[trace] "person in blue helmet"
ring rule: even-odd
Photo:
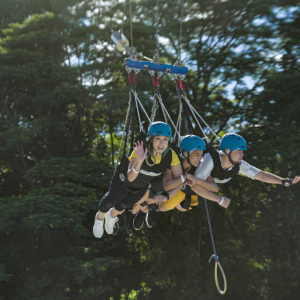
[[[243,137],[234,133],[226,133],[221,140],[220,148],[221,152],[210,147],[209,152],[204,155],[203,163],[196,169],[194,176],[190,176],[189,179],[194,182],[196,178],[206,173],[210,173],[214,180],[218,184],[223,184],[229,181],[234,177],[239,174],[243,175],[252,179],[272,184],[282,184],[287,187],[300,181],[300,176],[296,176],[292,179],[286,179],[270,173],[261,170],[249,164],[243,160],[245,150],[247,150],[247,143]],[[227,208],[230,203],[230,199],[224,198],[219,204],[226,208]],[[192,188],[195,192],[197,189],[197,185]]]
[[[172,172],[168,169],[165,171],[163,179],[163,185],[165,190],[172,189],[173,194],[169,192],[167,196],[163,194],[157,195],[153,198],[147,200],[147,204],[151,204],[152,208],[153,208],[153,203],[157,204],[160,211],[166,211],[171,210],[180,205],[184,200],[185,204],[184,207],[188,207],[185,210],[198,206],[198,195],[199,195],[213,201],[220,202],[222,198],[214,193],[218,191],[218,187],[213,180],[209,173],[202,177],[204,179],[198,178],[195,183],[188,179],[190,175],[191,177],[202,160],[203,152],[206,148],[205,142],[199,137],[194,135],[188,135],[182,138],[179,149],[183,171],[183,175],[178,178],[174,178]],[[145,221],[148,227],[152,228],[155,224],[156,209],[150,209],[148,205],[139,211],[134,220],[134,228],[137,230],[141,229]],[[198,186],[197,193],[190,188],[189,184],[194,184]],[[158,192],[154,190],[153,193]],[[176,195],[174,193],[177,189]]]
[[[175,176],[182,174],[182,170],[178,156],[173,150],[169,148],[169,141],[172,136],[172,131],[169,125],[163,122],[153,122],[149,128],[148,133],[148,148],[144,148],[143,142],[136,142],[134,150],[129,158],[130,162],[128,167],[128,171],[123,181],[118,174],[115,174],[111,180],[109,192],[104,195],[99,204],[94,223],[93,229],[93,233],[96,238],[101,238],[105,229],[108,234],[113,234],[116,223],[118,220],[118,215],[121,215],[125,209],[139,202],[143,202],[147,199],[149,194],[148,187],[152,180],[163,173],[169,166],[174,172]]]

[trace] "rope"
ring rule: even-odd
[[[117,160],[114,172],[115,174],[117,169],[120,156],[120,152],[121,154],[124,139],[126,128],[129,116],[131,103],[131,91],[129,94],[129,100],[128,105],[127,112],[125,120],[124,129],[122,135],[119,149],[118,153]]]
[[[204,199],[205,206],[206,210],[207,217],[209,228],[214,254],[210,257],[209,262],[209,264],[214,257],[215,261],[215,273],[214,271],[216,287],[219,293],[223,295],[224,294],[226,293],[227,287],[227,282],[224,270],[223,269],[220,262],[219,263],[219,258],[217,255],[215,244],[213,236],[212,230],[209,213],[206,199]],[[218,267],[220,270],[223,278],[224,286],[224,290],[221,290],[218,279]]]
[[[196,110],[193,106],[192,108],[193,110],[196,114],[204,123],[214,135],[217,139],[218,141],[219,139],[219,138],[216,134],[211,128],[205,121],[201,116]]]
[[[159,0],[157,0],[157,4],[156,7],[157,5],[156,16],[156,50],[155,48],[156,52],[158,48],[158,4]]]
[[[134,95],[135,97],[136,108],[138,117],[140,132],[143,130],[143,125],[141,121],[139,109],[138,103],[136,95]]]
[[[214,254],[217,259],[217,256],[215,244],[213,236],[211,224],[209,214],[207,203],[207,201],[208,200],[204,199],[206,211],[208,222],[211,238]]]
[[[212,129],[205,121],[197,111],[191,104],[189,100],[184,96],[182,96],[184,100],[185,100],[191,111],[191,112],[193,115],[204,136],[208,141],[208,137],[205,134],[203,129],[195,115],[196,114],[201,120],[209,129],[210,131],[217,139],[219,142],[219,138],[216,134]]]
[[[166,112],[165,114],[165,109],[162,107],[164,106],[162,100],[161,95],[159,94],[155,94],[155,95],[159,101],[161,105],[162,109],[162,112],[166,123],[168,123],[167,121]]]
[[[177,133],[180,138],[180,134],[177,129],[177,128],[171,118],[163,103],[162,99],[160,94],[158,95],[157,95],[163,112],[164,114],[164,110],[167,115],[169,119],[169,120],[173,126],[175,130],[175,134],[177,131]]]
[[[179,133],[180,133],[181,129],[181,121],[182,115],[181,117],[182,111],[182,103],[180,98],[179,100],[179,111],[176,127]],[[180,145],[180,135],[178,135],[178,148]],[[175,132],[174,137],[174,141],[176,138],[177,132]]]
[[[122,22],[121,28],[121,32],[120,35],[122,39],[123,29],[124,21],[125,17],[126,5],[126,0],[124,0],[124,8]]]
[[[131,36],[131,47],[133,47],[133,36],[132,23],[132,19],[131,4],[131,0],[129,0],[130,15],[130,22]]]
[[[182,31],[183,15],[184,0],[182,0],[182,5],[181,16],[180,31],[179,46],[178,61],[182,60],[181,59],[181,47]]]
[[[189,103],[191,102],[183,96],[183,97],[185,100],[191,111],[191,112],[195,119],[203,134],[206,139],[208,140],[208,137],[206,136],[204,131],[202,127],[198,121],[198,120],[195,115],[193,106]]]
[[[149,122],[150,124],[151,122],[151,120],[148,115],[144,107],[138,97],[136,92],[133,92],[138,103],[142,109]]]
[[[153,122],[155,118],[157,107],[156,102],[157,104],[157,99],[155,96],[154,98],[151,114],[151,121],[149,125],[150,126]]]

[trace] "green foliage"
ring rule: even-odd
[[[213,252],[203,206],[198,210],[178,215],[177,211],[158,214],[158,224],[152,229],[144,228],[128,237],[120,219],[121,229],[117,237],[104,235],[100,240],[93,238],[91,231],[99,201],[108,189],[118,151],[128,103],[127,79],[122,55],[113,48],[110,41],[111,29],[119,31],[123,16],[123,3],[116,1],[3,0],[0,4],[0,25],[2,30],[0,40],[0,209],[0,287],[2,299],[177,299],[216,299],[218,295],[214,282],[213,265],[207,262]],[[237,131],[245,137],[249,146],[244,160],[264,170],[285,177],[290,170],[299,172],[299,116],[299,3],[293,0],[279,1],[262,0],[194,1],[185,1],[181,53],[182,59],[189,68],[186,84],[188,97],[210,125],[221,135],[228,131]],[[233,201],[227,210],[208,203],[218,253],[228,281],[228,290],[223,299],[295,299],[299,293],[299,210],[299,188],[267,185],[241,176],[220,188],[220,193],[229,197]],[[159,1],[159,41],[158,48],[162,62],[174,64],[179,50],[180,20],[182,1],[164,1]],[[151,58],[155,49],[156,19],[154,11],[156,1],[132,1],[134,47]],[[167,75],[162,78],[161,94],[172,118],[177,119],[178,102],[173,83]],[[137,88],[140,99],[149,113],[152,105],[152,90],[151,81],[147,73],[140,72]],[[123,27],[125,35],[130,38],[129,12],[127,6]],[[253,80],[253,87],[246,81]]]

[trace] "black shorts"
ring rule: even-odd
[[[112,178],[109,191],[107,195],[106,200],[107,201],[113,206],[114,206],[122,201],[129,206],[133,205],[137,202],[144,196],[147,191],[148,186],[146,186],[142,189],[137,191],[132,191],[128,190],[119,177],[119,174],[115,174]],[[100,211],[101,200],[100,202],[98,207]]]
[[[163,177],[161,176],[157,176],[153,181],[152,179],[151,184],[149,198],[153,199],[156,195],[159,195],[165,192],[164,186],[163,183]]]

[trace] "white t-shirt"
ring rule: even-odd
[[[214,163],[212,158],[210,154],[206,153],[203,158],[203,159],[197,168],[195,172],[195,176],[205,181],[210,174],[214,166]],[[240,169],[238,174],[240,174],[248,177],[252,179],[258,174],[261,170],[253,166],[242,160],[241,164],[239,167]],[[232,179],[232,178],[221,180],[217,178],[214,178],[215,182],[218,183],[225,183]],[[226,170],[230,170],[234,167],[233,166],[230,168]],[[221,166],[224,168],[221,161],[220,157]]]

